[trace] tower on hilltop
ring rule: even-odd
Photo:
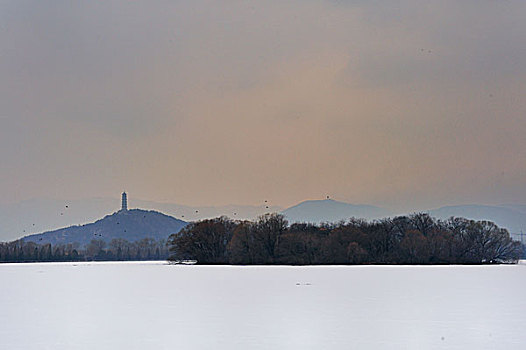
[[[126,192],[123,192],[122,195],[122,201],[121,210],[123,211],[127,211],[128,207],[127,206],[127,196]]]

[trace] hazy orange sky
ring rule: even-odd
[[[42,197],[66,199],[117,196],[124,188],[135,198],[192,205],[259,204],[268,199],[274,205],[289,206],[305,199],[326,198],[378,205],[395,210],[423,209],[453,204],[526,203],[526,1],[452,1],[185,1],[130,2],[24,1],[0,1],[0,204]]]

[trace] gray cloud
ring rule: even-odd
[[[112,196],[124,187],[139,197],[191,204],[257,203],[263,197],[285,206],[304,199],[331,196],[345,200],[383,205],[402,209],[472,202],[516,202],[524,198],[526,175],[525,100],[526,45],[525,3],[517,1],[435,1],[429,2],[313,1],[220,3],[213,1],[129,3],[6,1],[0,7],[0,158],[4,165],[0,180],[3,203],[41,196],[60,197]]]

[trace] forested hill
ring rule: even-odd
[[[30,235],[22,239],[27,242],[34,242],[40,244],[52,243],[52,245],[73,243],[77,242],[82,246],[87,245],[92,239],[102,240],[108,243],[113,239],[117,238],[121,238],[131,242],[140,240],[144,238],[152,238],[156,240],[166,240],[170,234],[176,233],[188,224],[186,222],[164,214],[154,211],[149,211],[137,209],[124,211],[119,211],[105,217],[95,222],[79,226],[73,226],[43,233]]]

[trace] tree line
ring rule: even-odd
[[[109,244],[102,240],[93,240],[83,248],[77,243],[59,244],[53,245],[49,243],[41,244],[19,240],[11,242],[0,242],[0,262],[41,262],[82,261],[120,261],[143,260],[165,260],[170,255],[165,240],[157,241],[151,238],[147,238],[134,242],[130,242],[124,239],[118,238],[110,241]]]
[[[523,255],[523,247],[520,242],[512,240],[507,230],[500,228],[490,221],[477,221],[454,217],[447,220],[438,220],[424,213],[417,213],[412,215],[395,217],[370,222],[358,219],[332,224],[320,224],[296,223],[289,225],[282,214],[267,214],[254,221],[235,221],[225,217],[204,220],[191,223],[178,233],[170,236],[168,242],[171,254],[169,261],[196,260],[200,264],[289,264],[293,265],[332,264],[474,264],[515,262]]]
[[[235,221],[225,217],[203,220],[191,223],[178,233],[171,235],[167,241],[148,238],[133,242],[122,239],[114,239],[108,243],[101,240],[93,240],[82,248],[78,243],[58,244],[39,244],[22,240],[0,243],[0,262],[93,261],[164,260],[196,260],[201,264],[286,264],[297,265],[330,264],[471,264],[513,262],[523,256],[523,247],[519,242],[512,240],[507,230],[500,228],[492,222],[453,218],[446,220],[437,220],[423,213],[368,222],[357,219],[331,224],[288,223],[281,214],[267,214],[254,221]]]

